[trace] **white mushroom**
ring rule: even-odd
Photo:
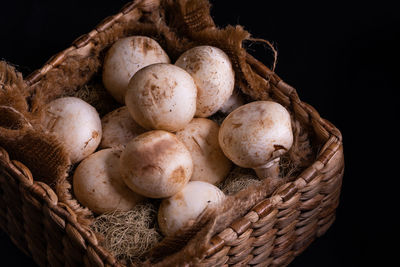
[[[195,117],[209,117],[218,111],[227,99],[231,96],[234,86],[234,72],[229,57],[219,48],[211,46],[198,46],[184,52],[174,64],[188,71],[192,76],[197,86],[198,93],[197,98],[197,107]]]
[[[224,154],[237,165],[246,168],[251,168],[255,170],[259,178],[263,179],[269,177],[278,177],[279,173],[279,157],[291,148],[293,141],[293,136],[290,115],[286,109],[278,103],[270,101],[255,101],[242,106],[230,113],[223,122],[220,128],[219,135],[219,142]]]
[[[179,141],[175,135],[166,131],[159,130],[155,130],[141,134],[128,143],[121,156],[120,165],[121,172],[124,182],[134,191],[149,198],[163,198],[172,196],[182,189],[185,184],[189,181],[193,171],[193,165],[190,153],[182,142]]]
[[[133,36],[129,37],[123,38],[115,42],[108,51],[104,60],[102,78],[107,91],[119,102],[123,104],[127,86],[131,77],[140,69],[151,64],[158,63],[170,63],[169,57],[159,44],[153,39],[143,36]]]
[[[245,100],[244,100],[242,95],[239,89],[234,89],[234,90],[231,96],[226,100],[222,106],[221,105],[220,111],[225,114],[229,114],[230,113],[237,108],[245,104]]]
[[[61,142],[62,142],[69,153],[69,156],[72,163],[77,163],[95,151],[101,141],[102,133],[101,121],[98,113],[95,108],[86,102],[76,97],[64,97],[53,100],[44,107],[42,118],[42,125],[55,134]]]
[[[183,129],[192,119],[195,113],[197,91],[196,86],[191,76],[184,70],[172,64],[163,64],[161,63],[148,66],[138,71],[132,78],[129,84],[125,99],[128,109],[134,120],[144,128],[149,130],[156,129],[174,132]]]
[[[166,236],[170,236],[177,232],[180,229],[184,227],[190,227],[207,207],[215,207],[225,199],[225,195],[220,189],[213,185],[202,181],[190,181],[180,192],[169,198],[162,200],[158,213],[158,222],[162,233]]]
[[[218,140],[219,125],[214,121],[204,118],[194,118],[184,129],[176,133],[177,138],[184,143],[190,152],[192,157],[194,168],[191,181],[204,181],[216,185],[223,181],[229,172],[232,165],[231,161],[224,155],[219,145]]]
[[[104,116],[101,120],[102,126],[102,139],[100,144],[100,148],[123,147],[130,141],[135,137],[147,131],[134,121],[129,112],[126,106],[124,106],[112,111]]]
[[[89,156],[79,164],[73,175],[73,187],[75,196],[81,204],[87,207],[95,213],[100,214],[117,210],[126,211],[130,210],[138,203],[145,199],[143,196],[137,194],[128,188],[122,180],[119,170],[119,163],[121,151],[117,149],[110,148],[108,149],[101,150]]]

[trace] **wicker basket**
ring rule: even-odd
[[[268,83],[268,94],[282,104],[291,109],[296,119],[309,127],[318,143],[316,160],[295,179],[280,185],[274,191],[212,237],[204,254],[197,261],[196,265],[205,266],[242,265],[261,266],[283,266],[288,264],[298,255],[307,248],[316,237],[323,235],[335,220],[335,211],[338,206],[344,167],[342,140],[340,131],[328,121],[320,117],[315,109],[300,100],[295,89],[284,82],[272,71],[248,53],[245,60],[253,71]],[[80,223],[71,207],[60,201],[57,195],[49,185],[34,178],[31,170],[18,157],[18,151],[5,150],[6,145],[0,143],[0,226],[20,249],[41,266],[122,266],[111,253],[99,245],[97,238],[89,229]],[[31,88],[52,71],[56,70],[72,57],[86,57],[93,45],[103,45],[93,42],[104,32],[110,29],[115,23],[128,24],[160,8],[163,1],[146,0],[129,3],[117,14],[104,20],[92,31],[76,40],[72,46],[51,58],[42,68],[34,72],[23,80],[25,87]],[[0,131],[12,131],[20,125],[29,125],[23,114],[13,107],[2,106],[0,111],[12,115],[15,121],[0,121]],[[7,85],[11,87],[21,79],[12,67],[6,66],[0,70],[0,90]],[[251,96],[263,99],[264,95],[255,93]],[[189,263],[182,260],[179,265]],[[8,155],[17,155],[13,159]]]

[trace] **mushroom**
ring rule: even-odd
[[[96,150],[101,140],[102,134],[101,120],[98,113],[95,108],[86,102],[76,97],[64,97],[53,100],[44,107],[41,119],[41,123],[48,130],[56,135],[58,139],[62,142],[69,153],[71,163],[77,163],[91,154]]]
[[[193,163],[190,153],[182,142],[173,134],[169,132],[161,130],[155,130],[141,134],[128,143],[121,156],[120,163],[120,169],[123,179],[127,186],[137,193],[150,198],[163,198],[172,196],[182,189],[185,184],[189,181],[193,171]]]
[[[99,148],[123,147],[130,141],[135,137],[147,131],[138,124],[133,120],[126,106],[123,106],[119,108],[114,110],[107,114],[101,119],[102,127],[102,138]]]
[[[104,85],[109,93],[120,103],[124,103],[124,99],[127,86],[131,77],[140,69],[151,64],[158,63],[170,63],[170,60],[167,54],[155,40],[145,36],[129,36],[131,37],[122,38],[115,42],[107,52],[104,60],[102,77]]]
[[[161,232],[166,236],[171,236],[176,233],[180,229],[186,227],[190,227],[206,208],[214,208],[225,199],[224,193],[217,187],[209,183],[200,181],[190,181],[181,191],[169,198],[163,199],[160,205],[158,213],[158,221]]]
[[[134,120],[144,128],[150,130],[164,130],[174,132],[182,129],[191,121],[194,116],[196,108],[196,101],[197,91],[196,86],[191,76],[184,70],[172,64],[159,63],[148,66],[138,71],[132,78],[129,83],[125,99],[126,106]]]
[[[226,100],[222,106],[221,105],[220,111],[225,114],[229,114],[230,113],[237,108],[245,104],[245,100],[244,100],[242,95],[239,89],[234,89],[234,90],[231,96]]]
[[[211,46],[198,46],[184,52],[174,64],[188,71],[192,76],[197,86],[198,93],[197,98],[197,107],[195,117],[209,117],[218,111],[224,103],[231,95],[234,88],[234,72],[229,57],[219,48]]]
[[[117,149],[110,148],[98,151],[88,157],[79,164],[74,173],[73,178],[73,185],[74,193],[79,202],[94,212],[100,214],[117,210],[124,211],[130,210],[138,203],[145,199],[144,197],[135,193],[128,188],[123,181],[119,171],[119,163],[121,151]]]
[[[230,159],[238,166],[246,168],[251,168],[255,170],[259,178],[264,179],[268,177],[279,177],[279,164],[280,156],[285,153],[291,148],[293,141],[293,136],[290,115],[286,109],[278,103],[270,101],[255,101],[242,106],[238,108],[228,115],[221,125],[219,133],[219,142],[223,152]]]
[[[192,157],[194,168],[191,181],[204,181],[216,185],[223,181],[229,172],[232,165],[231,161],[224,155],[219,145],[218,140],[219,125],[215,122],[209,119],[203,118],[194,118],[184,129],[176,133],[177,138],[184,143],[190,152]]]

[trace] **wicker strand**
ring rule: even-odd
[[[0,169],[2,174],[0,177],[1,188],[17,188],[18,193],[14,191],[7,194],[4,203],[14,203],[10,207],[20,202],[19,206],[23,208],[17,213],[12,209],[8,208],[8,214],[4,217],[8,218],[9,223],[5,226],[2,223],[1,227],[14,236],[21,236],[15,243],[21,247],[21,244],[27,244],[27,248],[22,245],[22,250],[33,257],[38,264],[43,265],[48,265],[44,262],[48,258],[47,251],[47,246],[53,246],[58,247],[60,240],[63,240],[63,249],[64,255],[56,255],[54,249],[50,257],[53,262],[57,258],[65,260],[76,253],[76,249],[80,247],[81,255],[88,253],[96,254],[89,257],[97,257],[112,266],[118,266],[116,259],[106,251],[99,247],[96,237],[89,229],[85,229],[77,222],[76,217],[71,210],[66,208],[66,206],[59,202],[55,193],[48,185],[37,181],[33,181],[32,175],[29,170],[21,163],[17,161],[11,161],[6,151],[0,147]],[[41,234],[47,232],[46,225],[56,226],[59,230],[60,235],[53,239],[49,234],[44,240]],[[80,264],[82,256],[77,255],[71,258],[71,263]],[[8,173],[8,180],[4,182],[3,178],[5,173]],[[22,195],[22,199],[15,198]]]
[[[294,183],[287,183],[275,191],[274,196],[259,203],[245,216],[235,221],[230,227],[230,234],[220,234],[212,237],[207,253],[207,262],[211,262],[214,255],[229,245],[230,249],[226,251],[226,255],[236,255],[237,257],[227,262],[231,264],[240,262],[244,257],[246,262],[256,264],[265,261],[277,264],[284,262],[290,262],[294,256],[299,255],[312,241],[315,237],[324,233],[334,221],[333,210],[337,208],[340,191],[341,175],[330,178],[329,182],[323,182],[321,171],[330,167],[325,160],[317,161],[304,172],[306,179],[301,177]],[[254,237],[262,236],[263,238],[249,241],[245,239],[238,241],[242,234],[247,231],[252,231]],[[335,151],[326,149],[329,153],[342,156],[341,151],[341,146],[335,146]],[[249,217],[255,218],[254,213],[259,217],[250,223]],[[324,159],[328,158],[323,153],[319,156]],[[274,232],[273,241],[268,237]],[[326,207],[322,203],[329,203],[330,207]],[[325,214],[321,215],[321,210],[325,210]],[[260,251],[266,252],[260,256]],[[253,252],[253,256],[247,258]],[[271,256],[270,260],[266,259]],[[253,247],[252,251],[249,247]]]

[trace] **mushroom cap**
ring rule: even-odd
[[[226,100],[222,106],[221,105],[220,111],[225,114],[229,114],[230,113],[237,108],[245,104],[245,101],[243,97],[241,91],[240,93],[239,89],[234,89],[234,90],[231,96]]]
[[[158,222],[162,233],[166,236],[170,236],[183,227],[188,226],[195,221],[200,214],[208,207],[214,207],[220,203],[225,199],[224,193],[217,187],[209,183],[200,181],[190,181],[181,191],[169,198],[162,200],[158,213]]]
[[[194,118],[184,129],[176,133],[177,138],[184,143],[190,152],[192,157],[194,168],[191,181],[204,181],[216,185],[223,181],[230,171],[232,164],[230,160],[224,155],[219,145],[218,139],[219,125],[215,122],[209,119],[203,118]]]
[[[221,49],[211,46],[198,46],[184,52],[174,64],[186,70],[193,78],[197,86],[198,93],[197,96],[197,100],[196,117],[208,117],[217,112],[224,103],[231,95],[234,88],[234,81],[235,83],[234,72],[230,59]]]
[[[69,153],[69,156],[72,163],[78,162],[85,158],[96,150],[101,140],[102,134],[101,120],[98,113],[95,108],[86,102],[76,97],[64,97],[53,100],[45,106],[42,116],[42,125],[55,134],[59,140],[63,143]]]
[[[182,189],[185,184],[189,181],[193,171],[193,165],[190,153],[182,142],[180,142],[174,134],[160,130],[155,130],[141,134],[128,143],[121,156],[120,165],[120,169],[124,182],[134,191],[149,198],[161,198],[170,197]]]
[[[104,60],[102,77],[104,85],[110,94],[120,103],[124,103],[124,99],[127,86],[131,77],[140,69],[151,64],[158,63],[170,63],[170,60],[167,54],[155,40],[145,36],[132,36],[130,37],[122,38],[115,42],[108,51]]]
[[[73,183],[74,193],[79,202],[94,212],[100,214],[117,210],[127,211],[133,208],[136,204],[144,199],[143,196],[137,194],[129,189],[122,180],[119,170],[119,163],[121,151],[117,149],[110,148],[95,152],[80,163],[76,169],[73,176]]]
[[[159,63],[148,66],[140,70],[134,75],[129,83],[125,99],[126,104],[130,113],[134,120],[144,128],[149,130],[156,129],[174,132],[182,129],[191,121],[194,116],[196,108],[196,104],[197,88],[191,76],[184,70],[172,64]]]
[[[278,103],[270,101],[256,101],[244,105],[238,108],[228,115],[223,122],[220,128],[219,135],[219,143],[225,155],[237,165],[246,168],[259,168],[263,166],[284,153],[291,148],[293,141],[293,136],[290,115],[286,109]]]
[[[100,148],[108,148],[115,147],[124,146],[135,137],[147,131],[134,121],[125,105],[119,108],[112,111],[107,114],[101,119],[102,127],[102,140],[101,138]]]

